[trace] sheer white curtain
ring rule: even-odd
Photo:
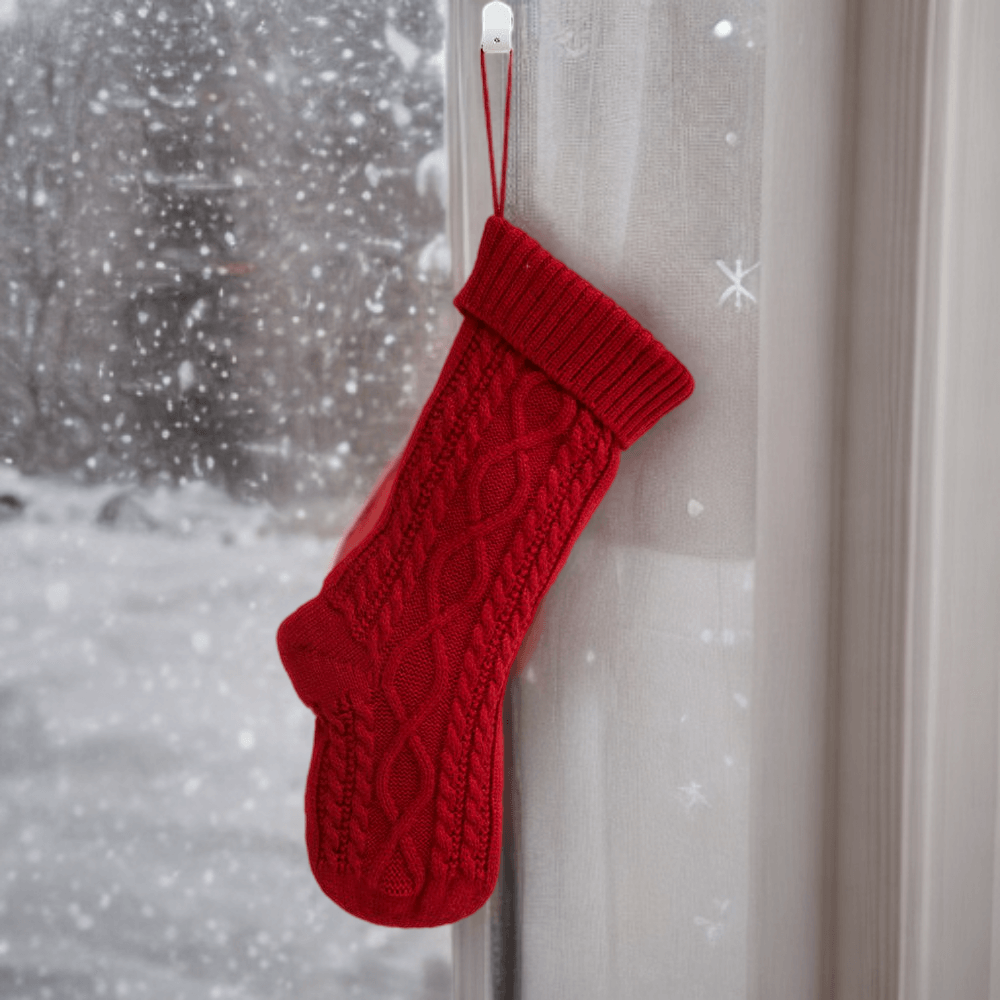
[[[515,74],[508,217],[631,312],[691,369],[697,383],[696,394],[624,455],[619,475],[545,603],[539,644],[511,684],[514,824],[506,845],[510,853],[521,991],[525,997],[712,997],[742,995],[746,971],[748,868],[748,782],[752,711],[758,266],[764,43],[761,7],[739,0],[723,8],[677,3],[534,0],[515,8]],[[478,4],[453,10],[452,39],[468,21],[474,57]],[[458,65],[449,84],[464,86],[468,113],[479,104],[475,81]],[[477,234],[485,206],[470,194],[468,229]],[[486,153],[477,144],[455,157]]]
[[[748,878],[748,783],[752,712],[754,487],[756,428],[757,285],[763,38],[756,5],[736,3],[714,10],[700,5],[543,1],[521,6],[518,129],[514,134],[512,219],[631,312],[690,367],[698,385],[694,396],[623,457],[620,475],[547,602],[540,643],[515,682],[513,725],[515,780],[521,811],[513,849],[521,934],[517,943],[524,997],[716,998],[744,993]]]

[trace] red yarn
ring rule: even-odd
[[[504,124],[500,191],[498,197],[492,127],[492,117],[490,107],[485,50],[481,49],[481,72],[486,131],[489,155],[492,195],[494,214],[502,216],[504,212],[507,176],[509,129],[511,102],[511,89],[513,70],[513,51],[508,54],[506,91],[504,113]]]
[[[487,221],[474,272],[455,301],[465,318],[440,377],[400,460],[373,498],[318,595],[284,621],[277,636],[281,657],[299,696],[316,714],[316,736],[306,795],[306,836],[312,868],[322,889],[346,910],[378,924],[426,926],[456,921],[480,908],[495,887],[500,855],[503,748],[500,717],[509,668],[540,602],[616,474],[620,453],[691,393],[694,383],[686,369],[627,313],[497,213]]]

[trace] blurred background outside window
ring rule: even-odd
[[[302,794],[312,735],[312,716],[297,700],[274,651],[276,624],[320,586],[339,536],[410,428],[454,333],[445,209],[443,5],[430,0],[356,5],[335,0],[0,0],[0,789],[0,997],[366,997],[438,999],[451,995],[448,929],[403,932],[357,922],[327,900],[311,879],[303,841]]]

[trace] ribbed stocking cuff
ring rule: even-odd
[[[626,448],[693,392],[694,380],[685,367],[620,306],[541,247],[533,238],[496,215],[488,220],[472,274],[454,302],[462,314],[486,324],[585,405],[614,433],[621,447]]]

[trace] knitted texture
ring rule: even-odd
[[[460,920],[482,906],[494,887],[499,868],[503,766],[501,711],[508,671],[539,604],[616,474],[620,452],[690,394],[694,383],[686,369],[629,315],[514,226],[495,215],[488,221],[473,274],[455,301],[465,320],[402,456],[373,496],[319,594],[284,621],[277,637],[282,660],[300,697],[316,714],[316,736],[306,792],[306,837],[312,869],[322,889],[347,911],[373,922],[399,926],[427,926]]]

